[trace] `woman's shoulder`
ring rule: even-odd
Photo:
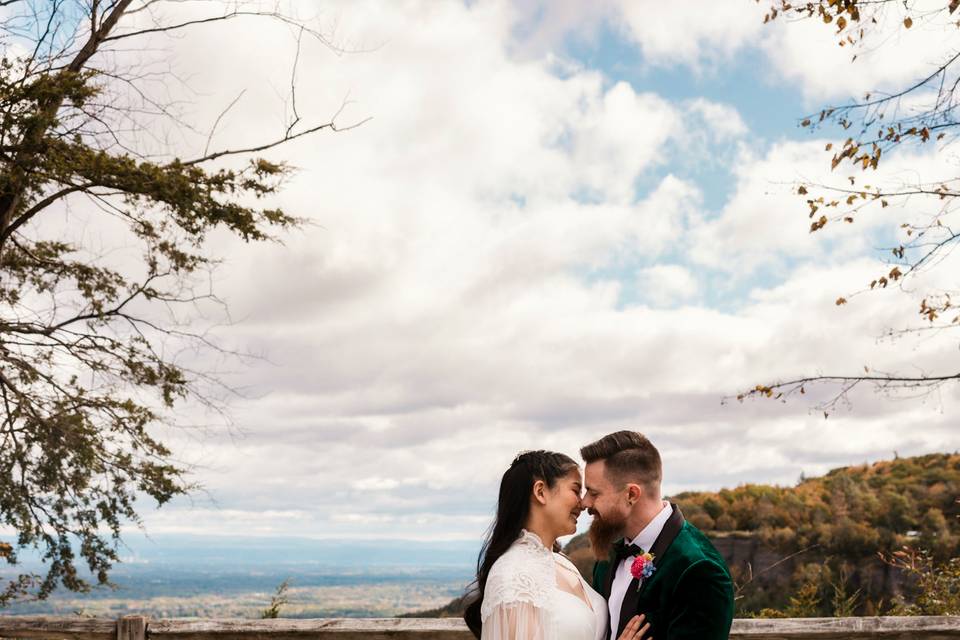
[[[549,555],[534,552],[519,539],[496,560],[491,569],[486,582],[481,612],[482,619],[486,619],[495,607],[519,603],[527,603],[539,608],[548,605],[552,586],[555,582],[552,569],[553,561]]]
[[[492,566],[488,579],[498,576],[508,576],[518,573],[534,573],[546,567],[552,560],[552,553],[540,544],[538,539],[531,538],[532,534],[524,532],[497,560]]]
[[[498,587],[517,588],[528,591],[541,591],[553,584],[554,568],[553,570],[554,554],[535,539],[530,538],[531,534],[524,532],[492,566],[487,581],[487,590]]]

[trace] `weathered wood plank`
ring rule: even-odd
[[[133,616],[118,621],[92,618],[32,616],[0,616],[0,637],[42,640],[308,640],[472,640],[472,636],[460,619],[285,619],[263,620],[239,619],[174,619],[154,620]],[[853,640],[881,639],[890,640],[960,640],[960,617],[877,617],[873,618],[813,619],[735,619],[730,637],[734,640]]]
[[[117,621],[116,636],[116,640],[146,640],[146,634],[147,618],[144,616],[125,616]]]
[[[116,632],[116,621],[112,619],[71,617],[33,616],[0,616],[0,637],[11,638],[28,638],[40,640],[60,640],[69,638],[71,640],[115,640]]]
[[[305,638],[325,638],[329,640],[399,640],[403,638],[422,640],[467,640],[473,638],[463,621],[458,619],[410,619],[385,618],[381,619],[301,619],[248,620],[244,619],[226,620],[173,620],[151,621],[148,626],[148,640],[301,640]]]
[[[807,619],[739,619],[734,621],[730,638],[742,638],[752,640],[798,640],[805,639],[828,640],[883,638],[889,640],[921,639],[926,640],[943,640],[960,638],[960,618],[944,616],[918,616],[912,617],[827,618]]]
[[[301,640],[306,637],[319,637],[331,640],[397,640],[403,636],[439,640],[471,640],[472,636],[462,621],[457,619],[362,619],[284,620],[172,620],[151,622],[148,631],[149,640],[211,640]],[[960,617],[920,617],[898,618],[879,618],[811,619],[751,619],[735,620],[730,638],[756,640],[801,640],[810,638],[818,640],[883,638],[890,640],[903,640],[917,638],[925,640],[957,640],[960,636]]]

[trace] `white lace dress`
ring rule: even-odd
[[[482,632],[481,640],[604,640],[606,634],[608,611],[605,599],[591,588],[567,558],[546,548],[536,534],[524,530],[515,543],[494,564],[488,577],[481,609]],[[558,579],[577,581],[588,601],[559,587]]]

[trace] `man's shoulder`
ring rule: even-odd
[[[706,535],[693,525],[685,521],[679,532],[668,550],[668,554],[671,558],[671,564],[677,564],[681,570],[692,565],[707,563],[718,566],[726,573],[728,569],[723,558]]]

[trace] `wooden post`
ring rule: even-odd
[[[121,617],[117,622],[117,627],[116,640],[146,640],[146,635],[147,617],[134,615]]]

